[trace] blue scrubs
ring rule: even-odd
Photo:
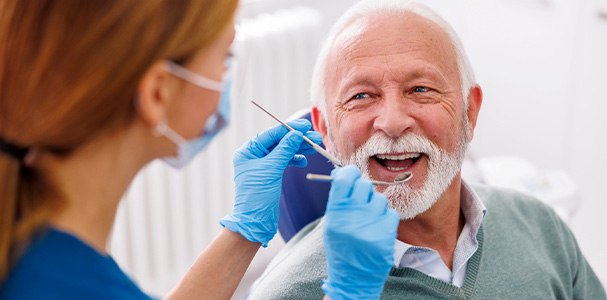
[[[144,293],[126,276],[113,259],[98,252],[71,234],[50,227],[34,240],[19,261],[11,270],[6,281],[0,288],[0,299],[141,299],[152,299]]]

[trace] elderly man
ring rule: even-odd
[[[405,184],[375,188],[386,195],[390,204],[400,215],[394,254],[394,265],[385,284],[381,299],[606,299],[605,291],[580,251],[571,232],[550,208],[527,196],[508,191],[485,187],[471,187],[462,180],[460,172],[467,145],[471,141],[482,101],[482,94],[458,38],[450,26],[428,8],[404,1],[387,1],[371,0],[361,2],[349,10],[334,26],[318,59],[312,85],[312,97],[316,104],[312,112],[314,126],[323,136],[328,149],[344,162],[357,165],[367,177],[388,182],[404,171],[413,172],[413,178]],[[322,299],[321,282],[327,277],[321,220],[308,226],[292,239],[260,278],[251,299]]]

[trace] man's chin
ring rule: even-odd
[[[391,186],[382,191],[387,198],[389,207],[395,210],[399,215],[401,220],[411,220],[430,209],[437,201],[439,197],[435,195],[431,195],[426,191],[417,189],[413,189],[403,186]]]

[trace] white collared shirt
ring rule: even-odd
[[[430,276],[454,285],[458,287],[462,286],[464,281],[467,267],[467,263],[476,251],[478,247],[478,243],[476,236],[486,212],[486,208],[476,193],[462,180],[461,197],[461,207],[465,220],[465,224],[457,241],[453,259],[453,270],[451,270],[445,265],[437,251],[429,248],[413,246],[396,239],[394,257],[395,266],[402,268],[406,267],[414,269],[424,273]]]

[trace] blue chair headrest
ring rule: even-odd
[[[297,232],[311,222],[324,215],[330,186],[328,182],[322,182],[310,181],[306,179],[306,173],[330,174],[334,167],[327,159],[318,154],[307,156],[308,165],[304,168],[290,167],[285,170],[283,177],[280,204],[279,231],[285,242],[289,241]],[[299,118],[310,120],[311,118],[310,111],[303,115]]]

